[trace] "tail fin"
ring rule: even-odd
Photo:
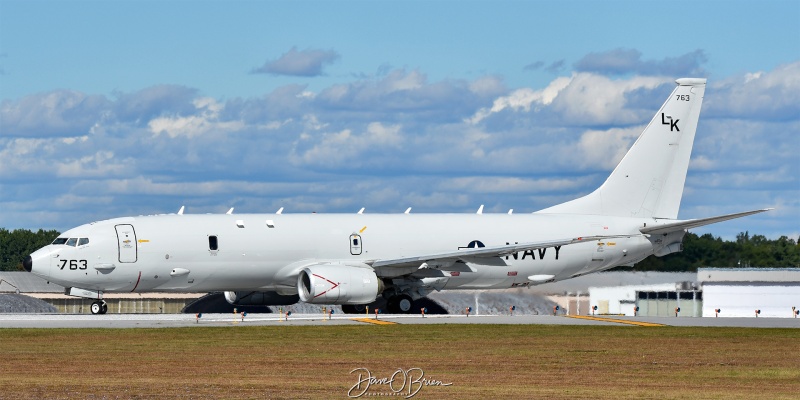
[[[676,81],[678,85],[624,157],[604,183],[597,190],[583,197],[542,210],[537,213],[576,214],[588,214],[633,217],[677,218],[707,79],[693,78],[683,78]]]

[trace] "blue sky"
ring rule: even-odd
[[[64,229],[94,220],[116,216],[172,212],[185,204],[188,212],[270,212],[285,206],[287,212],[357,212],[401,212],[411,205],[415,212],[472,212],[485,203],[487,212],[530,212],[588,193],[600,184],[672,89],[675,77],[707,76],[709,83],[680,216],[694,218],[772,206],[774,212],[694,230],[730,238],[742,230],[774,236],[800,237],[800,140],[800,3],[793,1],[739,2],[403,2],[375,1],[325,2],[0,1],[0,227]]]

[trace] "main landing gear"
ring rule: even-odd
[[[389,313],[396,314],[405,314],[410,313],[413,305],[413,300],[410,295],[405,294],[401,294],[390,297],[387,301],[387,306]]]
[[[100,314],[106,314],[106,313],[108,309],[107,305],[105,301],[101,300],[102,301],[96,301],[91,304],[90,309],[91,313],[95,315]]]
[[[380,298],[376,301],[372,303],[363,305],[341,305],[342,311],[346,314],[362,314],[366,312],[368,306],[371,313],[376,308],[391,314],[406,314],[411,313],[414,303],[413,299],[408,294],[400,294],[398,295],[393,295],[386,299]]]

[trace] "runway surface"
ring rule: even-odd
[[[649,327],[670,326],[701,327],[792,328],[800,328],[800,319],[788,318],[674,318],[658,317],[588,316],[575,317],[538,315],[430,315],[423,317],[419,315],[379,315],[376,320],[375,315],[335,315],[329,316],[305,314],[291,315],[287,317],[274,314],[250,314],[243,317],[239,314],[204,314],[199,317],[189,314],[117,314],[95,315],[73,314],[0,314],[0,328],[158,328],[212,326],[235,326],[366,325],[425,324],[519,324],[542,325],[583,325]]]

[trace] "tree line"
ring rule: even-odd
[[[763,268],[800,267],[800,238],[796,240],[783,236],[775,240],[771,240],[762,235],[750,235],[748,231],[737,235],[735,241],[726,241],[709,234],[699,235],[687,233],[683,241],[684,247],[683,251],[662,257],[651,256],[636,264],[632,269],[636,271],[692,272],[704,267],[735,268],[740,267]],[[23,229],[10,231],[0,227],[0,270],[5,271],[22,270],[22,260],[34,251],[52,242],[60,233],[55,230],[39,230],[35,232]],[[619,270],[631,270],[626,267],[620,267]]]
[[[698,268],[769,268],[800,267],[800,238],[796,241],[783,235],[776,240],[771,240],[762,235],[751,235],[747,232],[739,233],[734,241],[727,241],[709,234],[697,235],[690,232],[685,235],[683,242],[683,251],[662,257],[651,256],[636,264],[631,270],[638,271],[688,272],[696,272]],[[623,270],[631,268],[620,267],[615,270]]]
[[[11,231],[4,228],[0,228],[0,270],[5,271],[13,271],[22,270],[22,260],[36,250],[52,242],[61,233],[55,230],[44,230],[40,229],[35,232],[24,229],[19,229]]]

